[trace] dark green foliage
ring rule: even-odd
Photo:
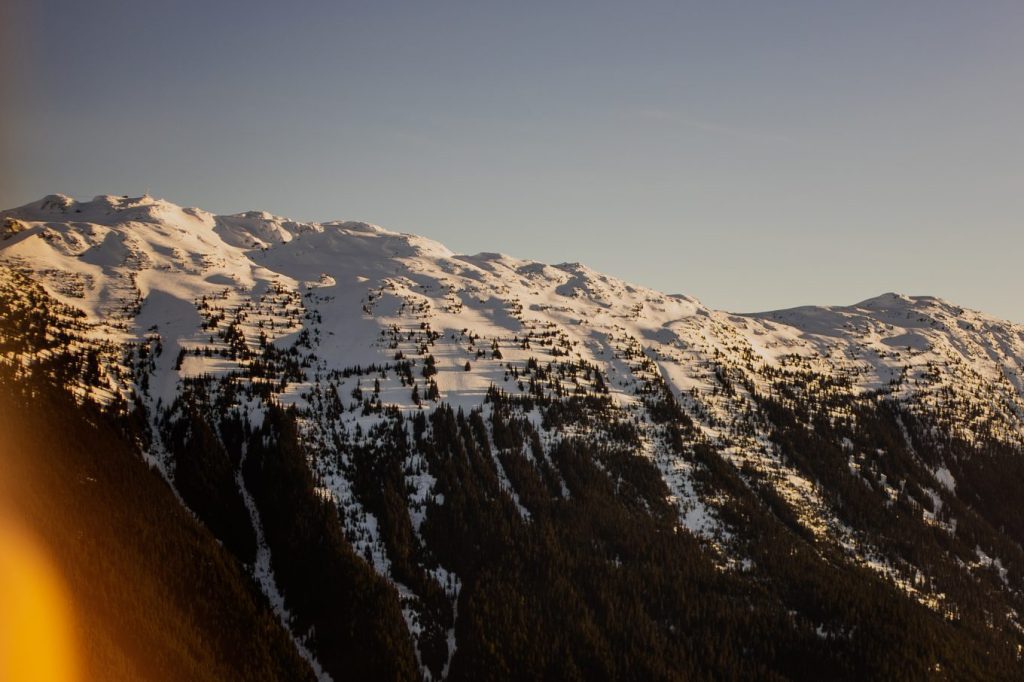
[[[298,413],[273,406],[272,394],[316,369],[307,330],[286,350],[262,340],[251,349],[237,324],[214,312],[207,324],[247,366],[233,377],[188,379],[179,401],[162,415],[161,435],[174,457],[177,487],[206,528],[162,503],[170,493],[152,473],[124,463],[123,432],[136,444],[152,439],[143,400],[117,401],[106,411],[38,397],[46,414],[68,429],[46,434],[46,458],[33,454],[35,466],[71,442],[89,448],[86,461],[104,486],[99,497],[71,485],[75,475],[24,490],[35,514],[56,494],[61,522],[48,528],[75,560],[65,560],[100,631],[95,677],[280,678],[309,675],[232,554],[214,546],[207,527],[239,558],[252,560],[254,534],[236,479],[240,466],[256,507],[295,629],[335,679],[414,679],[417,661],[396,593],[417,616],[419,660],[437,680],[448,661],[447,630],[454,628],[457,645],[450,669],[451,679],[815,679],[1019,679],[1021,637],[1011,613],[1024,613],[1024,525],[1018,504],[1024,485],[1024,452],[992,437],[970,442],[953,435],[947,412],[916,413],[884,394],[856,395],[846,379],[795,369],[764,368],[766,387],[718,360],[710,367],[716,396],[752,398],[741,417],[703,414],[698,400],[675,396],[649,357],[639,355],[638,411],[617,408],[599,368],[570,356],[551,330],[533,340],[552,361],[504,364],[506,379],[523,392],[512,397],[492,386],[483,410],[424,409],[440,398],[433,355],[422,360],[423,395],[411,361],[397,351],[394,364],[334,370],[308,394],[321,411],[302,414],[313,434],[298,436]],[[88,344],[71,310],[43,305],[46,297],[30,284],[2,290],[0,352],[57,351],[54,339],[75,342],[75,353],[47,353],[17,375],[35,386],[104,385],[111,349]],[[390,582],[353,551],[337,508],[312,471],[344,475],[359,506],[372,516],[390,567]],[[682,527],[660,466],[680,464],[724,531],[715,540],[699,539]],[[825,517],[844,524],[860,555],[822,533],[776,482],[779,472],[797,472],[818,488]],[[774,468],[738,457],[698,429],[691,413],[704,424],[725,423],[743,436],[767,435]],[[422,406],[409,418],[380,402],[381,381],[391,373]],[[877,552],[895,577],[936,600],[928,607],[863,562],[864,552]],[[143,389],[159,342],[130,352],[135,385]],[[127,575],[125,600],[108,609],[110,575]],[[255,431],[246,416],[255,396],[271,406]],[[334,381],[351,376],[374,378],[372,395],[361,381],[340,394]],[[73,513],[84,510],[85,542],[64,527]],[[957,490],[945,490],[934,473],[940,466],[951,470]],[[422,357],[438,336],[423,323]],[[341,424],[360,409],[378,420]],[[14,370],[0,363],[0,373],[13,386]],[[153,596],[158,588],[171,594],[167,604]],[[982,553],[1001,561],[986,566]]]
[[[735,527],[737,547],[751,560],[751,570],[723,572],[715,566],[706,548],[676,526],[676,510],[666,503],[667,490],[652,463],[631,453],[628,436],[602,444],[585,440],[563,440],[545,457],[528,457],[532,426],[507,414],[507,398],[491,394],[494,453],[530,516],[524,519],[497,481],[486,438],[475,425],[475,413],[467,418],[443,407],[431,415],[431,434],[416,443],[427,456],[445,503],[430,506],[422,535],[442,564],[455,570],[463,582],[456,628],[458,647],[451,669],[453,679],[737,679],[919,679],[939,670],[957,679],[1012,676],[1016,666],[1013,644],[969,617],[951,625],[942,615],[911,600],[870,570],[853,566],[833,549],[819,544],[769,486],[749,485],[717,453],[695,440],[685,420],[673,420],[671,406],[661,407],[665,424],[675,424],[683,455],[701,463],[703,486],[730,492],[721,513],[743,525]],[[890,443],[882,433],[893,417],[880,408],[873,421],[865,413],[860,420],[878,430],[879,443]],[[824,441],[787,444],[799,458]],[[546,482],[549,477],[565,482],[568,498]],[[839,480],[824,461],[813,465]],[[796,424],[789,424],[786,433],[805,432]],[[968,599],[973,589],[959,590]]]
[[[249,514],[245,507],[235,477],[235,466],[221,441],[196,406],[186,401],[183,417],[170,422],[164,429],[164,443],[175,459],[174,480],[177,489],[186,503],[242,561],[250,563],[255,559],[256,543]]]
[[[278,584],[295,619],[295,631],[307,637],[322,666],[337,679],[374,679],[389,680],[416,679],[416,662],[394,589],[354,553],[345,539],[333,504],[317,494],[292,416],[277,407],[269,408],[263,425],[250,440],[244,468],[245,481],[257,503]]]
[[[378,428],[372,436],[380,442],[379,447],[357,446],[352,449],[353,472],[352,485],[365,507],[377,517],[379,530],[387,548],[393,577],[416,593],[425,614],[424,631],[418,639],[421,660],[436,675],[440,675],[447,655],[447,630],[453,624],[450,604],[441,587],[423,568],[423,563],[428,563],[424,548],[414,533],[406,503],[403,464],[410,450],[404,419],[397,413],[390,428]]]
[[[16,386],[0,381],[0,463],[0,498],[44,539],[71,591],[84,665],[82,680],[259,680],[312,679],[312,672],[300,657],[263,597],[231,553],[222,548],[208,530],[188,514],[159,475],[147,467],[132,444],[121,437],[118,425],[92,405],[77,406],[66,394],[43,383],[22,382]]]
[[[539,475],[520,454],[506,458],[517,462],[515,478],[531,483],[518,490],[532,512],[532,521],[524,523],[481,459],[487,452],[470,422],[442,409],[433,416],[433,441],[423,443],[445,496],[445,504],[431,507],[423,532],[445,565],[453,566],[464,582],[456,630],[459,646],[452,669],[453,679],[688,679],[716,670],[756,676],[768,674],[763,661],[745,661],[739,648],[704,659],[706,649],[742,640],[731,628],[750,621],[740,591],[729,597],[740,586],[715,570],[691,537],[674,529],[674,510],[664,503],[665,489],[654,468],[623,451],[594,449],[581,442],[563,442],[551,456],[571,491],[568,501],[548,495]],[[716,633],[713,639],[693,638],[695,633]]]

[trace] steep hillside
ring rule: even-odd
[[[915,679],[929,673],[957,678],[1020,674],[1024,523],[1014,504],[1024,483],[1024,328],[934,299],[886,295],[852,306],[734,315],[607,277],[579,264],[548,265],[497,254],[457,255],[435,242],[361,223],[300,223],[258,212],[221,217],[150,198],[98,197],[89,203],[55,196],[0,214],[0,291],[4,328],[0,352],[8,380],[45,381],[101,405],[259,585],[302,653],[327,677],[553,678],[872,677]]]
[[[68,396],[49,385],[19,382],[16,386],[6,378],[0,380],[0,455],[4,465],[0,480],[0,513],[42,539],[71,596],[81,679],[134,680],[313,679],[313,672],[301,658],[264,597],[234,558],[183,508],[160,476],[149,469],[111,421],[97,410],[76,405]]]

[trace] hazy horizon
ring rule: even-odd
[[[0,69],[9,101],[0,140],[4,163],[0,204],[7,209],[59,191],[84,200],[96,194],[151,194],[219,213],[260,210],[303,220],[354,219],[426,236],[464,254],[490,250],[547,262],[579,261],[603,272],[662,291],[692,295],[711,307],[747,313],[811,304],[848,305],[889,291],[939,297],[1015,321],[1024,321],[1021,275],[1024,141],[1021,133],[1024,7],[1008,2],[969,6],[945,2],[825,6],[815,3],[630,4],[521,4],[502,7],[308,3],[300,10],[260,2],[234,8],[222,4],[16,2],[4,10],[4,64]]]

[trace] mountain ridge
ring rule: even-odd
[[[76,214],[86,223],[88,218],[98,218],[98,209],[106,209],[103,217],[118,216],[110,222],[131,222],[119,216],[135,211],[149,222],[167,221],[167,214],[179,213],[191,217],[208,216],[215,221],[217,234],[228,244],[246,250],[267,249],[290,241],[300,235],[332,228],[360,232],[376,233],[407,239],[412,243],[424,244],[428,248],[470,262],[505,260],[567,270],[583,270],[601,274],[578,261],[549,264],[538,261],[524,260],[503,252],[455,253],[439,242],[411,233],[393,231],[365,221],[331,219],[319,221],[299,221],[262,210],[251,210],[227,214],[215,214],[196,207],[187,207],[147,194],[137,198],[124,195],[98,195],[87,202],[62,194],[51,194],[33,202],[0,211],[0,219],[14,219],[29,222],[46,222],[46,218]],[[870,308],[898,301],[914,305],[932,303],[952,309],[969,310],[946,299],[931,295],[912,295],[890,291],[851,304],[803,305],[760,311],[745,312],[719,311],[741,316],[762,317],[795,311]],[[660,292],[665,296],[696,300],[688,294]],[[1022,326],[1007,319],[986,316],[995,321]],[[968,309],[973,313],[985,315],[976,309]],[[648,288],[633,284],[636,288]]]
[[[460,658],[460,640],[482,661],[493,654],[459,615],[482,595],[480,566],[454,551],[437,528],[473,539],[481,529],[462,526],[458,513],[507,515],[502,528],[528,528],[598,492],[588,484],[613,471],[635,500],[607,497],[607,504],[637,505],[698,545],[711,566],[739,579],[752,571],[771,583],[787,573],[760,546],[754,529],[813,549],[815,560],[850,573],[857,585],[879,581],[941,621],[964,619],[976,589],[1004,607],[1005,637],[1017,637],[1024,564],[1016,520],[997,505],[1018,481],[1018,451],[1024,443],[1024,327],[937,299],[888,293],[853,304],[739,314],[710,309],[689,296],[663,294],[572,263],[550,265],[492,253],[460,255],[431,240],[358,222],[300,223],[259,211],[220,216],[154,199],[101,196],[88,203],[54,195],[0,214],[0,284],[12,326],[56,310],[48,330],[69,323],[65,336],[9,332],[2,364],[16,377],[46,370],[55,355],[70,366],[56,374],[77,397],[135,416],[144,455],[210,527],[218,527],[246,563],[255,561],[250,516],[264,564],[252,574],[269,597],[283,574],[285,602],[305,604],[283,551],[261,467],[279,466],[337,509],[340,527],[322,519],[344,556],[344,542],[394,589],[422,677],[443,678],[478,658]],[[313,633],[341,627],[298,606],[298,621],[277,613],[315,653],[331,654]],[[294,489],[288,498],[307,511],[318,508]],[[958,570],[979,584],[969,590],[957,582]],[[286,451],[304,453],[297,461],[273,459]],[[468,469],[449,469],[459,457],[469,457]],[[996,460],[1005,480],[992,479]]]

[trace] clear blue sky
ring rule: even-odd
[[[221,213],[258,209],[303,219],[351,218],[430,236],[461,252],[496,251],[552,262],[580,260],[600,270],[666,291],[692,294],[715,307],[745,312],[813,303],[851,303],[889,290],[938,296],[1024,322],[1024,2],[966,2],[619,2],[146,2],[8,0],[1,11],[3,92],[1,206],[11,207],[56,191],[87,198],[99,193],[152,194]]]

